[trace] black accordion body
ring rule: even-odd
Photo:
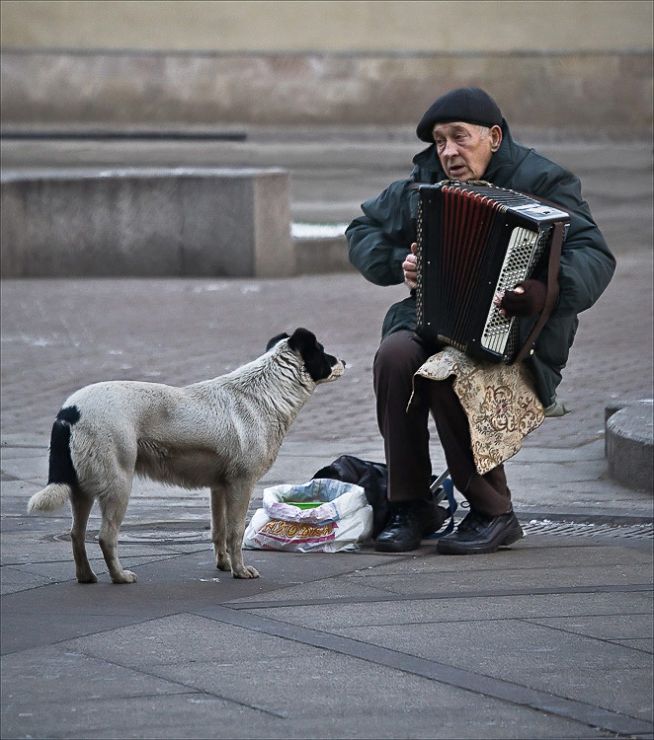
[[[518,320],[502,316],[494,301],[495,297],[548,266],[548,314],[557,296],[558,257],[570,214],[530,196],[484,183],[446,181],[433,185],[420,185],[417,225],[417,332],[427,340],[453,346],[480,360],[510,363],[523,358],[535,341],[533,334],[520,347]],[[542,315],[536,323],[541,329],[547,317]]]

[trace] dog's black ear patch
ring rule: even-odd
[[[292,350],[300,352],[304,357],[304,352],[307,351],[313,350],[317,347],[316,336],[311,332],[303,328],[297,328],[289,339],[289,346]]]
[[[328,378],[332,372],[332,368],[337,362],[337,358],[333,356],[326,354],[322,345],[317,342],[315,335],[311,332],[303,328],[298,328],[289,339],[288,345],[292,350],[300,353],[304,362],[307,371],[315,383]]]
[[[266,351],[268,351],[280,341],[289,337],[288,333],[283,333],[271,338],[268,342],[266,346]]]

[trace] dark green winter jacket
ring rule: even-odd
[[[512,139],[508,125],[503,121],[503,139],[500,149],[493,155],[483,179],[496,185],[541,197],[558,205],[571,215],[570,227],[562,251],[559,277],[560,291],[557,305],[537,340],[534,354],[527,360],[533,372],[539,397],[546,408],[556,403],[556,389],[561,380],[561,371],[565,367],[578,324],[578,314],[593,305],[609,283],[615,268],[615,261],[582,196],[579,179],[567,170]],[[408,179],[394,182],[377,197],[362,203],[363,215],[355,219],[346,230],[350,262],[371,282],[382,286],[403,283],[402,264],[415,237],[415,223],[418,194],[411,186],[414,182],[434,183],[446,179],[433,144],[413,157],[414,169]],[[389,308],[382,327],[383,337],[400,329],[416,330],[415,298],[411,296]],[[520,320],[521,335],[524,340],[534,322],[533,318]]]

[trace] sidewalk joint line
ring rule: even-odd
[[[625,714],[505,680],[488,676],[454,666],[324,631],[303,627],[276,619],[237,611],[223,605],[199,609],[192,613],[216,621],[337,653],[446,684],[465,690],[568,719],[591,727],[604,729],[618,734],[631,735],[641,733],[651,733],[654,727],[651,723]]]

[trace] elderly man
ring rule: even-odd
[[[567,170],[514,141],[497,104],[485,91],[475,88],[452,90],[438,98],[424,115],[417,128],[417,137],[430,145],[414,157],[414,168],[409,178],[392,183],[383,193],[362,205],[363,215],[355,219],[346,230],[351,263],[371,282],[381,285],[406,283],[411,295],[389,309],[382,326],[382,340],[374,361],[374,379],[378,423],[384,442],[389,475],[388,492],[391,514],[387,525],[376,541],[376,550],[398,552],[417,549],[423,536],[440,528],[443,520],[442,510],[431,502],[429,491],[431,475],[428,423],[429,411],[433,416],[453,482],[470,504],[470,510],[455,532],[437,541],[438,553],[477,553],[494,551],[519,539],[523,533],[513,511],[503,465],[499,464],[480,475],[472,453],[469,419],[449,377],[429,382],[408,407],[414,388],[414,374],[440,347],[428,346],[416,333],[415,291],[416,281],[415,233],[417,200],[416,183],[433,183],[448,179],[464,181],[481,180],[551,201],[570,214],[570,226],[562,251],[559,276],[560,290],[557,304],[540,335],[533,355],[525,362],[531,387],[547,413],[557,413],[556,391],[578,325],[577,315],[594,304],[611,279],[616,264],[581,194],[580,181]],[[545,276],[537,276],[504,293],[502,311],[528,325],[542,309],[546,294]]]

